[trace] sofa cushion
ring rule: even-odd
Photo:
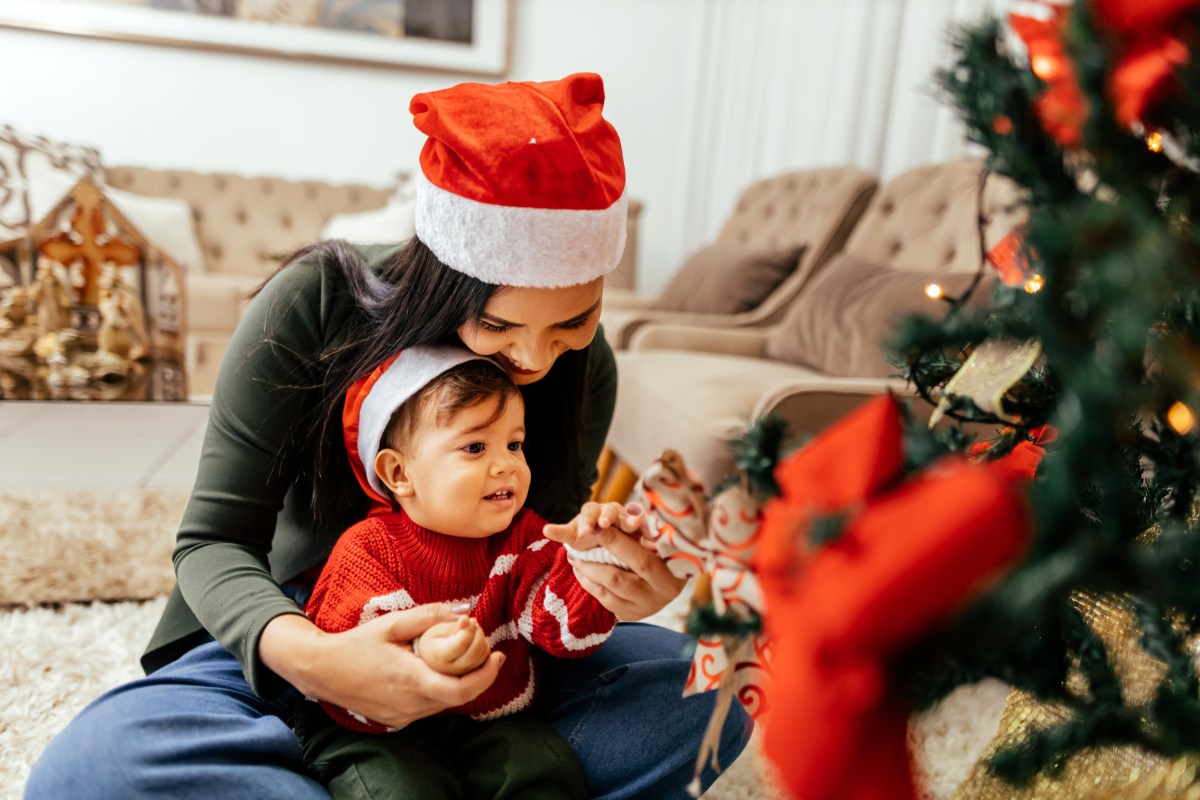
[[[236,273],[200,273],[188,275],[187,315],[187,324],[190,332],[211,332],[222,331],[231,334],[240,320],[251,292],[263,281],[258,277]]]
[[[56,187],[65,181],[68,188],[85,175],[91,177],[100,185],[105,181],[105,174],[99,153],[95,148],[52,140],[42,136],[32,135],[7,124],[0,127],[0,240],[15,238],[24,234],[26,228],[40,219],[63,194],[42,190],[47,180]],[[44,202],[37,203],[39,196]]]
[[[677,450],[705,484],[711,486],[726,478],[733,470],[733,454],[726,442],[745,432],[747,422],[761,399],[772,387],[802,383],[820,384],[825,377],[809,369],[758,359],[690,352],[651,350],[617,352],[618,390],[609,444],[622,460],[640,474],[668,447]]]
[[[759,305],[785,279],[794,272],[804,251],[805,247],[789,247],[781,250],[724,242],[718,242],[702,248],[692,255],[679,270],[651,307],[658,310],[704,313],[732,314],[750,310]]]
[[[144,196],[97,183],[105,198],[109,200],[147,240],[188,269],[201,270],[204,266],[202,249],[196,234],[192,210],[186,201],[174,198]],[[34,216],[32,222],[37,223],[56,206],[79,182],[80,177],[67,171],[45,173],[28,190],[28,202]]]
[[[809,367],[827,375],[842,377],[890,377],[899,371],[886,360],[883,346],[903,317],[915,313],[940,315],[947,307],[925,295],[925,286],[937,282],[949,296],[957,296],[964,292],[974,278],[973,274],[896,270],[846,253],[837,255],[801,293],[782,322],[768,338],[765,351],[769,358]]]
[[[372,209],[384,205],[389,195],[385,190],[350,184],[336,185],[315,181],[297,181],[275,178],[117,166],[108,170],[111,185],[143,195],[176,197],[185,200],[193,207],[197,233],[205,256],[205,269],[216,273],[239,272],[262,280],[277,269],[283,258],[303,245],[317,240],[324,225],[334,214]]]
[[[192,210],[188,203],[179,199],[143,196],[106,186],[103,190],[106,197],[155,245],[189,270],[203,270],[204,264],[202,249],[196,234]]]
[[[321,239],[343,239],[354,244],[389,244],[407,240],[415,234],[415,198],[410,200],[400,200],[393,198],[382,208],[356,213],[339,214],[332,217],[321,232]]]

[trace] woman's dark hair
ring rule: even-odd
[[[319,264],[340,276],[360,313],[351,316],[324,352],[312,355],[311,361],[322,387],[322,399],[317,414],[315,448],[312,444],[312,419],[297,420],[288,441],[305,444],[303,452],[293,454],[300,465],[299,483],[308,487],[315,528],[321,535],[339,535],[352,509],[363,509],[364,497],[351,472],[344,445],[341,420],[345,394],[351,385],[397,351],[414,346],[451,343],[462,345],[457,332],[464,324],[477,322],[492,294],[503,289],[447,267],[416,236],[376,273],[355,248],[342,240],[323,241],[293,253],[280,270],[302,259],[315,258]],[[521,388],[526,404],[526,457],[532,473],[531,495],[576,505],[585,498],[586,487],[580,487],[586,392],[587,350],[565,352],[541,381]],[[549,508],[536,508],[544,517],[562,517],[564,512]]]

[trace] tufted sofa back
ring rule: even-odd
[[[985,246],[990,249],[1015,223],[1017,192],[1012,183],[999,176],[989,177],[981,202],[978,191],[983,162],[979,159],[962,159],[956,161],[919,167],[899,175],[880,188],[846,245],[845,252],[867,261],[906,271],[972,273],[979,269],[981,258],[977,219],[981,212],[985,220]]]
[[[184,199],[192,208],[197,236],[205,258],[204,270],[209,272],[236,273],[264,277],[278,267],[280,259],[302,245],[319,239],[320,231],[333,215],[374,209],[385,205],[389,194],[387,190],[351,184],[337,185],[314,181],[293,181],[275,178],[150,169],[138,167],[115,167],[108,170],[110,185],[138,194]]]
[[[744,190],[717,238],[718,242],[739,244],[777,250],[803,245],[807,248],[795,272],[752,312],[756,322],[766,322],[779,316],[806,281],[843,247],[865,210],[878,185],[876,175],[851,167],[829,167],[790,172],[753,183]]]
[[[911,314],[930,314],[930,301],[925,294],[926,282],[934,275],[953,297],[966,290],[983,263],[979,219],[983,218],[983,248],[990,248],[1015,225],[1022,212],[1017,187],[1005,178],[989,176],[981,198],[979,188],[984,163],[977,158],[915,168],[892,179],[877,192],[842,252],[834,255],[818,277],[807,286],[766,340],[764,352],[769,359],[805,366],[824,376],[885,379],[896,374],[885,346],[900,320]]]

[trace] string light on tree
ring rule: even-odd
[[[1051,82],[1058,76],[1060,64],[1059,60],[1047,55],[1038,55],[1032,59],[1031,68],[1035,75],[1044,81]]]
[[[1167,419],[1168,423],[1175,432],[1181,435],[1186,435],[1194,429],[1196,424],[1196,419],[1194,414],[1190,407],[1181,401],[1176,401],[1169,409],[1167,413]]]
[[[1200,191],[1200,0],[1028,0],[1016,12],[955,33],[956,57],[938,76],[973,141],[989,153],[977,196],[982,200],[987,180],[1000,175],[1021,187],[1016,226],[986,254],[1001,280],[971,304],[957,298],[950,313],[905,319],[890,354],[908,367],[906,375],[952,424],[1005,425],[978,451],[969,428],[939,425],[932,449],[986,453],[1002,464],[1048,422],[1058,431],[1026,492],[1035,523],[1034,546],[1014,571],[926,640],[889,675],[918,708],[930,708],[954,689],[990,674],[1013,686],[989,753],[956,790],[955,797],[1179,797],[1196,793],[1200,744],[1200,676],[1194,646],[1200,639],[1200,601],[1194,565],[1200,563],[1200,464],[1194,453],[1200,403],[1193,395],[1200,345],[1200,255],[1194,223]],[[1036,359],[1017,360],[1013,343],[1039,342]],[[986,250],[988,218],[980,215],[980,250]],[[994,341],[990,359],[976,355]]]
[[[940,285],[936,283],[930,283],[925,286],[925,294],[932,299],[942,299],[944,296],[944,291]]]

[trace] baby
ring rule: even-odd
[[[366,519],[350,527],[338,540],[316,583],[305,612],[322,630],[345,631],[388,612],[443,601],[467,611],[454,622],[435,625],[412,643],[414,653],[436,671],[458,676],[480,666],[494,649],[505,657],[496,680],[482,695],[463,705],[396,731],[352,711],[324,703],[302,703],[295,724],[308,766],[336,798],[371,796],[378,786],[394,797],[585,797],[582,776],[571,748],[549,724],[527,713],[536,693],[534,646],[556,657],[576,658],[592,653],[614,630],[615,616],[579,585],[562,545],[543,537],[544,520],[524,507],[531,475],[524,456],[524,407],[520,392],[498,365],[459,347],[408,348],[350,389],[343,418],[350,458],[361,484],[376,504]]]

